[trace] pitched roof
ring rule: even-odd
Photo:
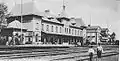
[[[85,24],[82,19],[83,18],[75,18],[76,26],[85,26]]]
[[[99,26],[88,26],[87,29],[99,29],[97,28],[101,29],[101,27]]]
[[[36,7],[34,2],[26,2],[28,3],[19,4],[15,5],[15,6],[11,11],[11,12],[13,15],[14,16],[20,16],[21,14],[22,11],[22,15],[26,15],[30,14],[39,15],[43,16],[44,14],[44,13],[39,11]]]
[[[56,15],[54,15],[49,11],[51,10],[45,10],[45,12],[43,12],[43,15],[46,17],[51,18],[49,17],[54,17],[55,19]]]
[[[21,23],[17,20],[16,20],[12,21],[12,22],[8,24],[7,28],[17,28],[21,29]],[[27,29],[23,26],[22,24],[22,29]]]
[[[101,31],[109,31],[109,29],[107,28],[102,28]]]
[[[43,20],[52,22],[59,23],[61,23],[55,18],[49,19],[46,17],[42,17]]]
[[[71,18],[71,20],[70,20],[72,25],[75,24],[75,26],[80,27],[81,26],[85,26],[85,25],[82,19],[80,18]]]

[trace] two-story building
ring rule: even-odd
[[[89,24],[86,30],[87,30],[86,36],[87,34],[87,40],[88,38],[89,42],[93,42],[98,43],[100,42],[100,38],[101,34],[100,36],[101,28],[100,26],[91,26]]]
[[[10,16],[8,20],[9,20],[8,23],[12,22],[12,21],[16,20],[20,21],[25,28],[27,28],[26,39],[25,37],[26,42],[31,41],[33,42],[31,43],[37,43],[42,42],[44,44],[61,44],[65,43],[72,44],[79,42],[83,43],[83,37],[85,37],[86,33],[84,25],[85,25],[82,19],[80,18],[72,18],[68,17],[65,13],[65,6],[63,6],[63,10],[59,15],[55,15],[51,14],[50,10],[45,10],[44,12],[40,12],[36,7],[34,2],[30,2],[22,4],[18,4],[12,9],[11,13],[14,14]]]

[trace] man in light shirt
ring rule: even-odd
[[[98,43],[97,50],[97,57],[98,59],[96,60],[101,61],[101,54],[103,53],[103,49],[101,45],[99,44],[101,43]]]
[[[89,50],[88,51],[90,59],[90,61],[93,61],[93,55],[95,52],[93,48],[93,46],[90,46]]]

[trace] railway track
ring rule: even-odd
[[[84,54],[84,55],[70,56],[70,57],[59,58],[51,60],[52,61],[70,61],[68,60],[73,61],[71,60],[75,61],[79,61],[83,60],[81,61],[88,60],[89,59],[89,55],[88,54]],[[102,57],[106,57],[114,55],[118,55],[120,53],[116,52],[112,52],[114,51],[110,52],[107,52],[102,54]],[[98,57],[97,56],[97,54],[94,54],[94,58]]]
[[[18,50],[12,50],[10,49],[5,51],[4,49],[4,51],[0,51],[0,59],[16,59],[27,58],[42,57],[51,57],[50,61],[59,61],[57,60],[61,61],[65,60],[65,61],[69,59],[72,59],[70,60],[74,59],[74,61],[77,60],[78,61],[82,59],[83,57],[84,59],[83,60],[90,58],[87,56],[89,55],[85,53],[88,51],[88,48],[73,47],[70,48],[58,48],[44,49],[32,49]],[[105,53],[104,52],[104,57],[106,53],[106,56],[108,56],[112,55],[119,54],[119,53],[113,50],[112,52],[111,49],[105,48],[107,49],[103,49],[107,51],[108,50],[110,51]],[[96,56],[96,55],[97,54],[93,55]]]
[[[2,58],[6,58],[4,59],[8,58],[12,59],[17,58],[23,58],[27,57],[25,58],[30,57],[34,57],[43,56],[41,57],[46,56],[53,56],[60,55],[64,55],[72,53],[83,53],[88,51],[83,50],[79,51],[75,50],[77,51],[72,51],[70,47],[69,49],[45,49],[43,50],[37,49],[29,51],[30,50],[25,50],[21,51],[23,50],[19,51],[20,50],[16,51],[17,50],[13,51],[15,50],[11,51],[9,51],[2,53],[4,52],[0,53],[1,54],[0,57]]]

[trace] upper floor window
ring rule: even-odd
[[[72,36],[74,33],[74,29],[72,29]]]
[[[83,35],[83,33],[84,32],[80,31],[80,34]]]
[[[67,30],[65,27],[65,32],[66,34]]]
[[[47,25],[47,27],[46,31],[49,31],[49,25]]]
[[[76,34],[76,29],[75,31],[75,36]]]
[[[44,31],[44,24],[42,24],[42,31]]]
[[[53,26],[51,26],[51,32],[53,32]]]
[[[62,31],[61,26],[60,28],[60,34]]]
[[[68,27],[67,29],[67,34],[68,32]]]
[[[69,29],[69,34],[71,34],[71,29]]]
[[[79,35],[81,35],[81,29],[79,32]]]
[[[79,35],[79,29],[77,34]]]
[[[80,31],[80,35],[82,35],[82,31]]]
[[[56,32],[58,32],[58,27],[56,25]]]

